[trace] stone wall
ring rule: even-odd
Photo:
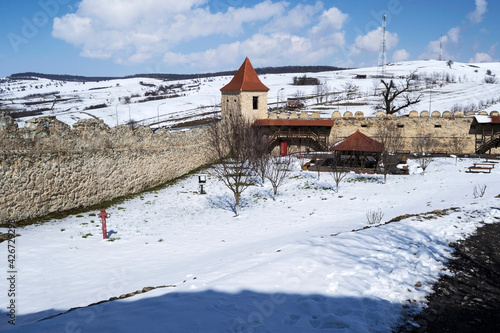
[[[329,141],[330,145],[349,136],[358,130],[375,139],[378,127],[385,122],[390,121],[395,122],[401,130],[404,138],[404,151],[414,151],[415,141],[425,135],[431,134],[435,143],[433,150],[441,152],[473,154],[475,150],[475,135],[469,133],[473,119],[474,113],[465,114],[460,111],[451,112],[447,111],[442,112],[438,111],[429,112],[425,111],[420,112],[412,111],[406,116],[398,116],[392,115],[388,116],[382,111],[377,112],[375,117],[367,117],[360,111],[355,112],[347,111],[343,113],[335,110],[331,116],[335,123],[331,131]],[[268,119],[320,119],[318,112],[303,112],[269,112]],[[499,111],[491,111],[489,114],[483,110],[479,115],[499,116]],[[289,152],[297,152],[305,149],[294,145],[289,147]],[[491,153],[500,154],[500,148],[494,148]]]
[[[432,147],[433,151],[452,153],[474,153],[475,147],[475,136],[469,134],[470,126],[472,122],[472,118],[468,117],[460,118],[442,118],[420,117],[416,118],[408,117],[355,117],[351,118],[341,118],[335,119],[335,124],[329,139],[332,144],[347,137],[358,130],[370,137],[377,139],[377,131],[379,126],[385,122],[395,122],[400,129],[404,140],[404,146],[401,150],[415,152],[415,141],[427,136],[431,136],[435,145]],[[458,149],[454,147],[457,139],[463,142]]]
[[[92,119],[78,121],[72,128],[52,117],[35,118],[28,121],[23,129],[18,129],[16,123],[9,116],[0,116],[0,190],[2,194],[0,202],[0,224],[5,223],[7,219],[19,220],[41,216],[52,212],[87,206],[124,195],[135,193],[166,182],[210,162],[207,152],[207,128],[173,131],[159,130],[154,133],[148,127],[139,127],[134,130],[129,127],[121,126],[110,129],[101,121]]]

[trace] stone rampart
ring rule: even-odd
[[[16,123],[9,116],[1,116],[0,121],[0,187],[1,194],[0,207],[0,224],[5,223],[7,219],[19,220],[41,216],[52,212],[87,206],[125,195],[136,193],[168,181],[210,162],[206,152],[208,143],[206,127],[189,130],[159,130],[154,133],[149,127],[139,127],[135,129],[125,126],[120,126],[110,129],[101,121],[92,119],[78,121],[72,128],[52,117],[35,118],[27,122],[23,128],[18,129]]]
[[[403,116],[391,115],[387,116],[384,111],[378,111],[375,116],[366,116],[360,111],[353,112],[349,111],[342,112],[336,111],[332,112],[331,119],[335,120],[329,139],[329,145],[337,142],[349,136],[358,130],[377,140],[377,131],[381,124],[388,121],[394,122],[401,130],[404,141],[404,146],[401,150],[412,152],[415,148],[415,141],[427,137],[432,137],[434,144],[432,148],[434,152],[460,153],[471,154],[475,153],[475,135],[470,133],[471,126],[475,113],[465,114],[461,111],[434,111],[430,112],[425,110],[420,112],[414,110]],[[269,119],[312,119],[312,112],[293,112],[269,112]],[[492,111],[488,113],[483,111],[484,115],[499,116],[498,111]],[[301,147],[290,146],[288,150],[294,152],[301,150]],[[492,153],[500,153],[500,148],[492,149]]]

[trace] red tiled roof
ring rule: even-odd
[[[259,119],[254,122],[254,126],[278,126],[299,127],[303,127],[307,126],[314,127],[332,127],[334,124],[334,120],[330,119],[309,119],[305,120],[295,119],[291,120],[287,119]]]
[[[347,138],[338,143],[333,145],[330,149],[332,151],[350,151],[373,152],[383,152],[384,148],[383,144],[370,138],[362,133],[359,130]]]
[[[227,85],[220,89],[222,91],[269,91],[270,89],[261,82],[255,70],[249,60],[247,56],[245,60],[232,79]]]

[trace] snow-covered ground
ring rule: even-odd
[[[127,123],[130,119],[146,125],[156,124],[159,120],[162,126],[172,126],[190,120],[211,118],[211,112],[217,111],[220,104],[220,89],[230,81],[231,77],[224,76],[192,80],[166,81],[147,78],[134,78],[94,82],[64,82],[44,79],[0,82],[0,103],[3,109],[36,111],[44,108],[41,115],[54,115],[60,120],[71,125],[80,119],[92,117],[102,118],[109,126]],[[386,68],[387,75],[391,75],[396,79],[414,72],[422,78],[418,93],[423,93],[421,102],[401,112],[406,115],[410,110],[444,111],[460,108],[464,111],[472,108],[477,111],[487,111],[500,110],[500,84],[489,84],[484,82],[484,78],[494,79],[500,75],[500,63],[486,63],[476,64],[454,63],[450,68],[445,61],[412,61],[393,64]],[[300,96],[313,98],[307,99],[306,111],[319,111],[323,117],[330,117],[334,111],[361,111],[368,116],[375,114],[374,106],[380,102],[380,97],[373,97],[382,87],[379,79],[374,79],[379,69],[374,67],[329,72],[292,74],[268,74],[259,76],[263,83],[269,87],[268,101],[269,107],[283,106],[286,99]],[[291,84],[294,77],[304,75],[313,78],[317,78],[328,87],[329,97],[321,103],[314,97],[317,93],[317,86],[295,86]],[[161,86],[169,87],[163,97],[172,97],[159,100],[146,101],[146,94],[156,90]],[[346,100],[345,86],[349,83],[358,87],[357,94]],[[32,116],[19,118],[20,126]],[[357,75],[366,75],[366,79],[355,79]],[[129,99],[129,104],[125,103],[125,98]]]
[[[464,172],[474,159],[439,158],[432,163],[423,175],[410,159],[410,175],[389,175],[387,184],[382,184],[380,175],[351,175],[341,183],[338,194],[332,190],[332,178],[328,174],[302,171],[298,159],[288,182],[280,189],[276,201],[272,201],[270,184],[251,186],[244,194],[244,203],[240,217],[233,217],[231,193],[209,174],[205,196],[198,193],[198,176],[191,175],[158,191],[148,192],[109,208],[108,231],[113,239],[103,240],[97,211],[17,229],[16,248],[17,260],[16,327],[7,323],[7,279],[0,284],[0,331],[46,332],[388,332],[403,321],[408,311],[418,310],[440,274],[447,274],[444,265],[452,250],[447,244],[470,235],[483,223],[500,222],[500,166],[496,165],[490,174],[472,174]],[[148,287],[167,286],[127,298],[85,307],[91,304]],[[365,213],[380,209],[384,214],[381,225],[369,225]],[[7,241],[0,244],[3,271],[7,273]],[[474,186],[487,185],[484,197],[474,198]],[[406,214],[414,214],[395,222],[386,222]],[[75,306],[84,308],[64,313]]]

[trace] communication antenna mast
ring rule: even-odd
[[[386,57],[386,14],[382,14],[382,35],[380,49],[378,63],[379,70],[378,70],[382,76],[385,75]]]
[[[440,51],[439,60],[442,61],[443,59],[442,60],[443,56],[443,48],[442,39],[443,35],[441,33],[440,42]]]

